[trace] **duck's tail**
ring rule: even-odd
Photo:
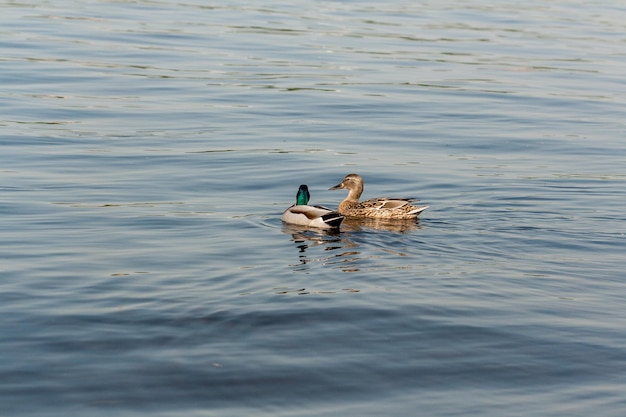
[[[428,206],[415,206],[415,209],[410,211],[408,214],[413,214],[417,215],[428,208],[430,207]]]
[[[331,212],[321,216],[324,223],[330,226],[331,227],[339,227],[343,220],[344,220],[344,216],[341,215],[337,212]]]

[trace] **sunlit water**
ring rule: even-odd
[[[626,409],[625,209],[626,9],[620,2],[562,1],[540,2],[374,1],[267,2],[65,1],[6,2],[0,6],[0,173],[0,241],[2,257],[0,292],[0,415],[5,416],[586,416],[623,416]],[[365,196],[417,197],[430,207],[417,222],[345,222],[340,232],[305,230],[280,224],[280,213],[293,202],[299,184],[309,184],[314,203],[336,207],[346,192],[327,190],[350,171],[365,177]]]

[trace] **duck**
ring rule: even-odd
[[[286,223],[310,227],[323,228],[327,229],[332,228],[338,228],[344,219],[344,216],[335,211],[322,206],[316,206],[308,205],[310,198],[310,194],[307,185],[304,184],[299,186],[296,196],[296,203],[285,210],[281,216],[281,220]]]
[[[416,219],[420,213],[430,206],[417,206],[410,203],[415,201],[415,199],[401,198],[374,198],[359,202],[359,199],[363,191],[364,182],[360,175],[353,173],[345,176],[341,182],[328,190],[346,189],[349,191],[348,195],[339,205],[337,210],[340,215],[348,217],[374,218],[383,219]]]

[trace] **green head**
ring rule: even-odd
[[[302,184],[304,185],[300,185],[299,189],[298,189],[296,201],[296,205],[307,205],[309,201],[310,197],[310,193],[309,193],[307,185]]]

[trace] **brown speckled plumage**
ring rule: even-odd
[[[411,204],[415,199],[391,198],[374,198],[359,202],[359,199],[363,191],[363,180],[361,176],[357,174],[348,174],[340,184],[330,188],[331,190],[338,189],[345,189],[349,190],[348,196],[340,203],[337,211],[344,216],[373,218],[388,219],[413,219],[418,217],[419,213],[429,207],[427,206],[416,206]]]

